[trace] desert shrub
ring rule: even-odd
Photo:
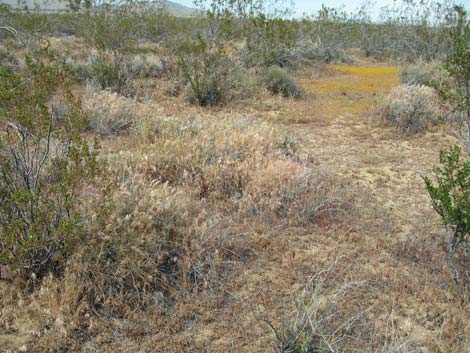
[[[94,55],[89,58],[89,63],[78,68],[78,76],[82,81],[91,83],[93,85],[103,90],[107,89],[123,95],[128,95],[132,93],[132,82],[135,77],[132,76],[129,71],[130,64],[129,59],[121,55],[103,54],[98,55]]]
[[[234,91],[237,84],[236,77],[237,65],[224,51],[223,47],[214,43],[210,42],[200,37],[196,41],[185,43],[180,49],[178,64],[181,73],[181,77],[188,83],[188,97],[191,103],[203,106],[214,106],[229,100]]]
[[[85,15],[78,17],[77,29],[80,36],[86,40],[92,47],[101,52],[111,52],[115,54],[123,54],[132,50],[136,47],[138,38],[138,23],[136,23],[139,9],[131,2],[124,2],[118,6],[113,0],[98,2],[88,5],[94,5],[91,11],[87,11]]]
[[[0,124],[3,130],[0,135],[0,264],[32,271],[40,276],[56,262],[61,265],[58,257],[67,253],[80,234],[80,218],[76,209],[79,190],[83,183],[95,175],[97,168],[95,156],[87,142],[79,136],[87,121],[80,112],[79,103],[69,91],[70,84],[67,72],[64,68],[53,63],[47,64],[36,61],[27,57],[27,70],[19,74],[6,67],[0,68]],[[54,113],[54,106],[50,107],[52,96],[58,92],[63,93],[69,108],[65,115],[59,120]]]
[[[320,44],[309,41],[302,41],[288,51],[286,58],[288,64],[294,67],[304,65],[309,65],[317,63],[350,63],[353,61],[351,57],[347,55],[345,51],[342,48],[334,46],[330,47],[324,46]]]
[[[124,97],[108,91],[97,91],[88,96],[85,96],[82,105],[84,112],[87,114],[89,122],[89,127],[98,134],[104,136],[121,133],[128,129],[134,121],[138,103],[132,99]]]
[[[439,61],[427,62],[419,61],[419,62],[405,66],[401,71],[400,76],[401,83],[407,85],[422,85],[434,88],[443,96],[448,95],[451,87],[451,78],[443,63],[437,62]]]
[[[458,146],[441,151],[439,159],[440,165],[434,168],[435,183],[429,177],[425,177],[424,180],[434,208],[440,217],[449,234],[448,244],[448,263],[452,273],[452,277],[456,284],[463,284],[468,285],[469,281],[469,263],[470,229],[470,161],[463,157],[461,150]]]
[[[265,71],[263,75],[262,80],[264,85],[271,94],[276,95],[280,94],[284,97],[289,98],[296,98],[300,97],[303,93],[303,89],[297,85],[293,79],[283,70],[279,68],[273,67]]]
[[[1,41],[0,48],[0,66],[12,66],[19,60],[15,56],[15,48],[17,45],[16,40],[15,40],[17,36],[17,32],[14,28],[6,26],[4,27],[0,26],[0,37]]]
[[[275,66],[284,67],[288,65],[290,59],[289,50],[294,47],[297,38],[294,26],[292,26],[290,21],[277,18],[278,15],[282,16],[281,12],[287,13],[288,11],[281,11],[271,16],[264,13],[259,13],[255,16],[251,16],[248,21],[248,27],[244,34],[246,41],[246,45],[242,51],[241,55],[244,61],[248,66],[257,67],[264,67]]]
[[[399,128],[404,134],[408,135],[423,131],[431,125],[434,125],[443,119],[444,112],[440,98],[437,93],[433,88],[425,86],[409,85],[400,85],[392,90],[384,99],[379,109],[379,113],[384,121],[389,125]]]
[[[125,55],[108,53],[104,54],[102,53],[97,55],[93,54],[88,59],[88,63],[83,65],[78,65],[76,70],[77,76],[81,81],[103,90],[109,90],[125,96],[136,96],[136,84],[139,79],[152,78],[158,78],[175,75],[175,65],[167,59],[162,59],[152,54]]]
[[[92,11],[88,11],[84,14],[77,17],[77,32],[84,40],[93,54],[88,65],[83,66],[81,75],[97,84],[102,89],[109,89],[123,95],[133,94],[132,83],[135,78],[130,74],[132,59],[137,49],[139,36],[138,32],[139,28],[138,24],[139,10],[137,4],[126,1],[118,5],[113,0],[96,3],[88,3]]]

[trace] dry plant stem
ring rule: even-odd
[[[8,32],[16,38],[17,38],[17,31],[13,28],[9,26],[2,26],[1,28],[0,26],[0,30],[4,30]]]
[[[458,270],[455,265],[453,258],[456,252],[458,246],[461,240],[459,236],[458,235],[458,227],[455,227],[455,228],[451,237],[449,237],[449,240],[448,244],[449,248],[448,255],[448,264],[451,271],[452,278],[456,285],[458,289],[459,287],[459,275]]]
[[[468,283],[470,278],[470,266],[469,268],[470,262],[468,256],[469,254],[468,243],[466,239],[465,238],[462,242],[462,246],[464,254],[464,259],[465,277],[466,283]]]
[[[39,157],[39,146],[34,147],[33,155],[30,154],[31,147],[30,149],[29,141],[32,134],[26,129],[18,125],[11,122],[7,124],[7,134],[12,130],[14,130],[20,139],[23,148],[19,156],[14,149],[10,147],[10,152],[13,157],[17,170],[21,171],[21,177],[23,180],[24,187],[34,195],[37,190],[37,184],[40,178],[41,172],[49,156],[52,130],[53,114],[50,114],[48,126],[48,131],[45,142],[45,150],[43,153],[42,157]],[[23,266],[24,269],[31,269],[35,266],[41,266],[50,260],[53,253],[53,248],[52,246],[47,249],[47,254],[44,259],[44,260],[37,264],[34,263],[29,266]],[[20,210],[19,218],[24,225],[22,233],[25,240],[28,236],[27,229],[30,225],[25,214]],[[35,223],[34,210],[33,210],[39,201],[36,199],[35,204],[31,203],[30,208],[30,215],[31,223]],[[39,163],[35,163],[34,161],[39,161]]]
[[[470,106],[468,109],[467,107],[466,118],[467,135],[466,138],[466,145],[468,158],[470,159]],[[470,93],[469,82],[466,82],[465,86],[466,96],[466,97],[470,97]]]

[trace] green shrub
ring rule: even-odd
[[[83,67],[81,75],[86,79],[90,80],[102,89],[108,89],[123,95],[127,95],[132,93],[132,82],[135,77],[130,75],[131,71],[130,69],[133,55],[137,49],[138,33],[138,15],[137,8],[133,2],[124,2],[118,5],[114,0],[101,2],[99,6],[93,7],[93,11],[88,11],[82,16],[78,16],[77,29],[79,34],[96,54],[92,56],[89,64]]]
[[[266,71],[263,75],[262,80],[264,85],[271,94],[276,95],[280,94],[284,97],[289,98],[296,98],[300,97],[303,93],[303,89],[297,85],[293,79],[283,70],[279,68],[273,67]]]
[[[429,177],[424,177],[426,188],[430,196],[434,208],[439,215],[442,222],[450,232],[448,252],[448,261],[452,274],[453,280],[458,284],[461,276],[467,285],[470,279],[469,275],[470,271],[468,254],[467,250],[470,244],[470,161],[463,157],[461,150],[458,145],[440,152],[440,165],[434,168],[435,180],[435,184]],[[458,262],[453,262],[456,257]]]
[[[80,233],[80,223],[76,207],[79,189],[84,182],[95,175],[97,169],[95,154],[85,140],[81,138],[80,133],[86,125],[86,121],[80,112],[79,103],[70,92],[67,69],[52,63],[45,64],[27,57],[26,62],[27,67],[25,72],[17,73],[6,67],[0,68],[0,125],[4,129],[0,134],[0,265],[30,270],[39,275],[43,275],[60,256],[65,256]],[[51,102],[53,95],[58,92],[62,93],[69,109],[61,119],[57,119],[54,106]]]
[[[203,107],[208,106],[214,106],[227,101],[232,97],[237,86],[237,65],[225,52],[222,46],[207,41],[203,38],[200,35],[196,41],[185,43],[180,49],[178,64],[182,78],[188,83],[188,97],[191,103],[199,105]]]
[[[107,55],[103,54],[99,56],[94,56],[90,58],[90,62],[86,65],[82,66],[78,69],[78,76],[82,81],[90,83],[103,91],[107,89],[120,94],[127,95],[131,93],[133,76],[130,74],[129,69],[130,64],[125,57],[118,55]]]

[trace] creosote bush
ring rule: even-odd
[[[456,83],[453,97],[453,102],[457,111],[461,112],[460,123],[466,127],[465,135],[467,154],[470,158],[470,59],[470,16],[464,8],[459,6],[455,6],[454,11],[455,21],[454,25],[450,28],[451,47],[447,55],[446,67],[452,77]]]
[[[188,91],[188,98],[191,103],[199,105],[203,107],[210,106],[214,106],[226,102],[234,93],[237,84],[237,64],[225,53],[224,48],[216,43],[212,43],[200,36],[196,40],[184,43],[179,50],[178,66],[180,70],[181,78],[187,83]]]
[[[48,61],[48,57],[36,60],[26,57],[26,71],[19,73],[5,67],[0,68],[0,125],[2,129],[0,136],[0,266],[9,266],[14,269],[27,269],[39,276],[52,269],[52,264],[59,262],[55,269],[60,269],[64,262],[57,259],[67,255],[81,234],[79,214],[76,209],[80,188],[96,174],[98,168],[95,158],[95,153],[89,144],[80,135],[86,125],[86,120],[80,110],[80,103],[70,92],[69,74],[66,68]],[[55,106],[51,102],[54,95],[60,92],[67,103],[68,109],[59,120],[55,112]]]
[[[78,76],[83,82],[87,82],[103,90],[109,90],[124,95],[130,95],[132,90],[132,84],[134,77],[130,69],[131,65],[130,59],[122,55],[119,55],[107,53],[102,53],[99,55],[94,55],[89,58],[88,64],[80,66],[78,70]]]
[[[299,98],[303,93],[303,89],[295,83],[295,82],[283,69],[275,67],[271,67],[265,71],[262,75],[262,81],[264,85],[269,92],[274,95],[281,95],[286,98]]]
[[[440,165],[434,168],[434,181],[427,177],[424,180],[434,208],[439,215],[443,224],[447,229],[449,234],[448,261],[451,271],[452,277],[456,284],[461,285],[468,285],[470,281],[469,275],[470,271],[469,265],[470,227],[470,162],[463,156],[460,147],[455,146],[448,149],[442,150],[439,157]]]
[[[430,126],[436,124],[444,118],[444,111],[441,100],[436,91],[431,87],[415,85],[401,85],[396,87],[385,97],[378,110],[381,117],[386,124],[397,127],[406,135],[414,134],[425,130]]]

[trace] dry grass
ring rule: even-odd
[[[411,338],[404,337],[396,327],[393,318],[393,312],[387,312],[385,308],[378,308],[373,305],[366,305],[358,299],[358,293],[368,293],[370,298],[376,297],[380,291],[373,284],[366,281],[353,281],[339,284],[335,281],[331,281],[337,263],[334,263],[331,267],[314,274],[308,281],[307,285],[300,291],[295,300],[294,310],[289,310],[289,316],[277,327],[267,320],[266,321],[274,336],[274,346],[277,352],[284,353],[290,352],[294,353],[315,352],[327,353],[353,351],[391,353],[423,352],[422,348],[417,347]],[[376,323],[377,316],[382,316],[385,320],[382,330],[377,330]]]
[[[136,101],[118,95],[118,94],[107,91],[98,91],[94,92],[90,92],[84,99],[83,104],[83,109],[89,120],[89,126],[93,131],[102,136],[109,136],[113,134],[117,134],[122,133],[129,129],[135,122],[139,105]]]
[[[438,149],[455,141],[443,126],[405,140],[389,129],[371,124],[368,112],[373,108],[377,95],[383,94],[399,83],[397,67],[361,67],[333,66],[300,82],[307,92],[302,100],[293,101],[261,94],[253,99],[219,108],[203,109],[186,104],[183,97],[165,97],[158,80],[157,90],[146,103],[114,97],[108,111],[132,108],[132,124],[125,133],[102,139],[101,161],[106,161],[108,173],[84,191],[82,204],[87,236],[79,252],[70,261],[63,279],[46,278],[41,284],[27,278],[17,278],[14,283],[0,280],[0,346],[17,351],[23,344],[30,352],[129,352],[267,352],[274,341],[261,318],[267,319],[278,329],[284,318],[291,319],[296,296],[314,275],[331,268],[319,291],[310,286],[304,299],[315,299],[317,320],[347,282],[366,284],[350,288],[340,300],[322,335],[350,323],[345,333],[360,339],[352,343],[345,338],[341,342],[365,352],[469,353],[468,305],[458,301],[449,282],[444,259],[439,256],[442,238],[438,221],[429,204],[419,175],[428,174],[436,159]],[[360,320],[347,321],[360,312]],[[1,273],[8,280],[13,274]]]

